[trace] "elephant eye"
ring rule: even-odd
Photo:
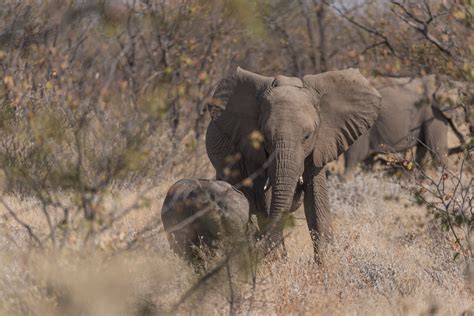
[[[306,135],[305,133],[304,140],[308,140],[310,138],[311,134],[312,133],[307,133]]]

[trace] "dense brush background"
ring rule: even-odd
[[[467,0],[386,1],[364,0],[352,1],[148,0],[124,1],[0,0],[0,191],[0,314],[56,315],[148,315],[172,313],[195,314],[445,314],[474,313],[474,268],[469,253],[459,246],[449,229],[420,203],[409,188],[414,180],[406,173],[359,173],[352,181],[341,182],[335,173],[329,177],[329,190],[334,218],[335,242],[326,248],[323,266],[315,266],[303,212],[296,212],[287,230],[288,259],[265,260],[254,267],[243,260],[220,258],[209,261],[209,273],[197,274],[170,251],[160,221],[160,208],[168,188],[178,179],[195,177],[212,178],[214,174],[204,148],[205,129],[209,120],[206,105],[218,80],[238,66],[266,75],[283,74],[297,76],[357,66],[365,76],[417,76],[434,73],[445,79],[472,83],[474,44],[473,20],[474,2]],[[450,159],[451,172],[472,180],[472,160],[462,164],[464,153]],[[469,140],[469,128],[460,109],[458,124]],[[470,205],[471,219],[463,224],[468,237],[474,222]]]

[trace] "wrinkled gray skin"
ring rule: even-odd
[[[383,97],[383,104],[379,115],[373,127],[356,141],[345,153],[345,175],[351,174],[358,163],[364,161],[369,161],[371,156],[377,153],[392,152],[402,152],[416,145],[416,162],[421,163],[428,151],[437,163],[444,163],[448,154],[447,132],[449,127],[447,119],[450,112],[442,112],[456,102],[458,91],[458,87],[438,86],[434,75],[421,78],[379,78],[371,81]]]
[[[283,243],[284,215],[296,207],[303,192],[305,214],[315,250],[315,260],[319,259],[318,242],[331,236],[331,227],[324,166],[346,150],[356,139],[370,128],[376,119],[381,103],[381,96],[357,70],[351,69],[306,76],[302,79],[282,76],[266,77],[238,68],[234,74],[222,80],[217,87],[209,106],[212,118],[207,131],[206,142],[207,153],[216,171],[216,178],[236,185],[249,176],[253,179],[252,185],[240,188],[249,200],[251,213],[256,213],[266,239],[270,245]],[[255,142],[255,135],[263,135],[262,145]],[[296,187],[301,175],[304,183]],[[264,190],[268,178],[268,192]]]
[[[175,183],[169,190],[164,201],[161,212],[162,221],[170,246],[174,252],[192,262],[197,258],[196,251],[196,246],[206,245],[210,250],[216,250],[217,246],[229,239],[233,242],[244,242],[247,237],[247,225],[249,221],[249,209],[248,202],[244,195],[229,184],[221,181],[198,179],[184,179]]]

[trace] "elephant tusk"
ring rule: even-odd
[[[300,176],[298,182],[300,185],[303,185],[304,181],[303,180],[303,176]]]

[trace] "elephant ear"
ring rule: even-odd
[[[335,160],[342,153],[373,125],[378,115],[381,105],[382,98],[376,89],[372,87],[366,78],[356,69],[348,69],[340,71],[332,71],[316,75],[308,75],[303,78],[303,82],[306,87],[316,92],[318,96],[319,102],[320,126],[315,146],[313,152],[313,158],[315,166],[322,167],[329,162]]]
[[[259,108],[257,104],[257,96],[272,84],[273,78],[259,75],[238,67],[234,74],[223,79],[219,83],[208,106],[212,118],[220,129],[235,143],[253,131],[258,129],[258,120]]]

